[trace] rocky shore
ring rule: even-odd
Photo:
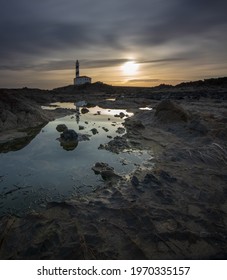
[[[29,98],[29,89],[22,90],[20,98],[18,93],[7,93],[2,89],[0,96],[1,118],[0,127],[0,139],[10,131],[21,133],[21,129],[39,126],[60,114],[58,113],[43,111],[40,106],[55,101],[67,101],[86,100],[90,106],[97,105],[107,108],[123,108],[134,112],[134,116],[126,119],[124,125],[127,133],[110,140],[108,144],[101,147],[113,154],[125,149],[151,151],[154,156],[154,165],[145,167],[138,166],[134,173],[127,176],[118,176],[111,167],[103,163],[97,163],[92,169],[104,178],[104,186],[87,195],[75,197],[67,201],[48,203],[46,209],[38,212],[32,211],[23,217],[8,215],[0,218],[0,259],[227,259],[227,192],[226,188],[227,174],[227,78],[222,79],[212,79],[202,82],[183,84],[179,86],[161,86],[153,89],[143,88],[122,88],[98,84],[76,88],[68,87],[46,92],[32,93]],[[153,110],[140,110],[144,107],[148,107]],[[114,102],[108,99],[115,98]]]

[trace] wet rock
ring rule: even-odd
[[[56,130],[59,132],[65,132],[63,131],[67,130],[67,126],[64,124],[59,124],[58,126],[57,124]]]
[[[95,135],[99,133],[97,129],[95,128],[91,129],[91,130],[94,136]]]
[[[101,175],[103,179],[107,181],[111,181],[116,179],[120,179],[122,177],[120,176],[114,172],[114,168],[109,166],[107,163],[99,162],[97,162],[92,168],[92,169],[96,175],[99,174]]]
[[[89,109],[85,108],[82,108],[81,111],[82,114],[85,114],[89,112]]]
[[[108,171],[106,170],[110,171],[113,171],[114,169],[115,168],[111,167],[106,163],[101,162],[97,162],[92,168],[92,170],[93,170],[95,174],[99,174],[103,171]]]
[[[103,180],[107,181],[111,181],[117,179],[121,179],[121,176],[117,174],[112,170],[105,170],[100,173],[103,179]]]
[[[156,108],[155,117],[158,121],[165,123],[180,122],[188,122],[189,118],[189,116],[188,114],[182,107],[175,103],[169,100],[163,100],[165,101],[161,101]]]
[[[66,141],[71,141],[78,140],[78,135],[74,130],[70,129],[66,129],[61,135],[61,140]]]
[[[78,143],[78,135],[74,130],[70,129],[66,129],[60,136],[59,140],[61,144],[61,145],[64,149],[68,151],[73,150],[77,147]]]
[[[121,134],[125,133],[125,128],[121,127],[119,127],[116,131],[116,133]]]
[[[79,130],[84,130],[86,128],[84,126],[80,125],[79,126]]]
[[[122,112],[118,113],[120,114],[115,114],[114,117],[118,117],[123,118],[125,117],[125,114]]]
[[[122,151],[126,149],[129,149],[130,147],[126,139],[122,137],[118,136],[115,137],[115,138],[106,144],[105,145],[101,144],[99,147],[99,149],[105,149],[114,153],[118,153],[117,154]]]

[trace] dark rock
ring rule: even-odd
[[[86,128],[84,126],[80,125],[79,126],[79,130],[84,130]]]
[[[58,126],[57,124],[56,130],[59,132],[65,132],[63,131],[67,130],[67,126],[64,124],[59,124]]]
[[[66,129],[60,136],[59,140],[61,144],[61,145],[64,149],[68,151],[73,150],[78,146],[78,135],[74,130],[70,129]]]
[[[71,141],[78,140],[78,135],[74,130],[70,129],[66,129],[66,131],[65,129],[61,135],[61,140],[66,141]]]
[[[91,129],[91,130],[93,134],[94,135],[98,133],[99,133],[97,129],[95,128]]]
[[[99,174],[103,171],[108,171],[106,170],[110,171],[114,170],[114,168],[109,166],[107,163],[99,162],[98,162],[92,167],[92,171],[93,170],[95,174]]]
[[[104,180],[109,181],[110,181],[122,178],[120,176],[114,172],[114,168],[109,166],[107,163],[100,162],[97,162],[92,168],[92,169],[96,175],[99,174],[101,175]]]
[[[121,134],[125,133],[125,128],[121,127],[119,127],[116,131],[116,133]]]
[[[82,108],[81,111],[82,114],[85,114],[89,112],[90,111],[86,108]]]
[[[103,127],[101,128],[106,132],[110,131],[106,128],[104,127]]]

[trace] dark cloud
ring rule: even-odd
[[[226,51],[227,45],[227,19],[226,15],[227,5],[227,0],[140,0],[117,0],[113,1],[99,0],[41,0],[37,1],[25,0],[2,0],[0,14],[0,70],[21,70],[32,69],[37,71],[71,69],[74,57],[79,57],[85,68],[106,67],[119,65],[127,61],[127,59],[117,57],[127,57],[127,53],[145,53],[147,57],[141,60],[137,57],[138,63],[171,63],[185,61],[190,59],[199,64],[199,56],[218,61],[227,61],[227,55]],[[153,48],[165,48],[165,53],[153,56]]]

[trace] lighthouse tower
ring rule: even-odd
[[[80,76],[79,73],[79,62],[80,61],[76,60],[75,67],[75,72],[74,85],[79,85],[87,83],[91,83],[91,78],[86,76]]]
[[[79,76],[79,62],[77,59],[75,67],[76,73],[76,78],[80,77]]]

